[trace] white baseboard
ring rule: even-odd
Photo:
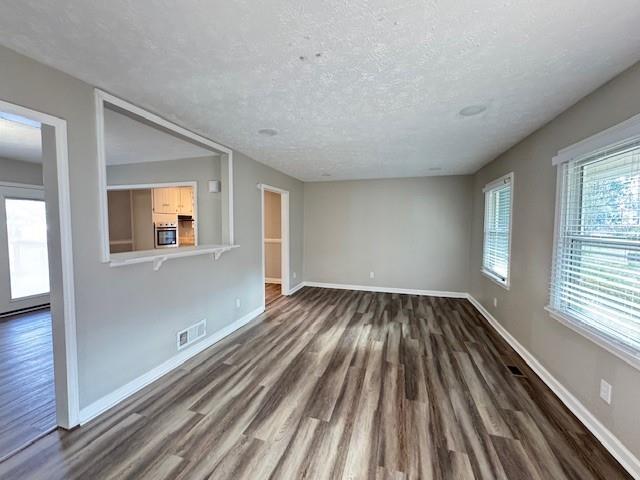
[[[80,425],[84,425],[97,416],[106,411],[153,382],[181,365],[186,361],[224,338],[248,323],[264,312],[264,305],[253,311],[190,347],[183,350],[158,366],[80,410]]]
[[[46,300],[46,302],[42,304],[10,311],[2,313],[0,313],[0,318],[11,317],[11,316],[20,315],[40,310],[49,309],[50,305],[49,300]]]
[[[306,284],[305,282],[301,282],[294,286],[295,287],[290,288],[288,292],[284,293],[284,295],[291,295],[306,286]]]
[[[371,286],[327,283],[319,282],[313,282],[305,281],[304,286],[323,288],[338,289],[362,291],[386,293],[392,293],[427,296],[434,296],[454,298],[467,298],[468,294],[464,292],[441,291],[435,290],[430,290],[408,289],[391,287]]]
[[[467,298],[485,318],[488,322],[503,338],[524,360],[527,364],[543,381],[564,404],[572,412],[612,455],[636,480],[640,480],[640,460],[622,444],[620,440],[609,430],[564,386],[523,346],[490,314],[482,304],[469,294]]]
[[[280,278],[265,277],[265,283],[270,284],[281,284],[282,282]]]

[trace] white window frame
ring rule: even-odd
[[[7,248],[8,246],[8,231],[6,205],[6,200],[20,200],[35,201],[42,202],[46,209],[46,203],[44,195],[44,187],[29,188],[23,187],[9,188],[0,186],[0,200],[3,204],[0,208],[4,210],[4,219],[5,224],[0,227],[6,229],[7,239]],[[25,307],[28,308],[49,302],[51,290],[51,285],[49,285],[49,291],[42,293],[37,293],[13,298],[14,293],[12,289],[11,272],[11,267],[7,271],[9,283],[9,303],[18,309],[23,308],[21,304],[29,304]]]
[[[485,185],[483,192],[483,201],[484,206],[483,215],[483,244],[482,263],[481,270],[482,274],[500,286],[509,291],[511,283],[511,255],[513,220],[514,186],[514,172],[511,172]],[[510,214],[508,240],[508,251],[507,274],[504,280],[493,272],[485,267],[484,263],[485,255],[484,256],[485,246],[486,212],[487,195],[493,190],[506,184],[510,183],[511,188],[510,203],[509,210]]]
[[[636,115],[623,122],[574,144],[561,150],[552,158],[552,165],[557,167],[555,215],[553,246],[553,257],[552,276],[555,270],[555,264],[557,260],[558,239],[562,223],[562,215],[561,208],[565,185],[562,165],[573,160],[593,155],[628,144],[640,141],[640,115]],[[633,352],[617,343],[608,336],[601,333],[596,328],[591,328],[579,319],[565,312],[557,310],[552,304],[550,294],[549,303],[545,308],[551,317],[629,364],[635,368],[640,370],[640,352]],[[553,283],[553,276],[549,280]],[[552,287],[550,283],[550,293]]]

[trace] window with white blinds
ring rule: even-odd
[[[551,282],[550,309],[586,330],[593,336],[601,338],[635,357],[640,353],[640,142],[637,141],[560,164],[554,263]]]
[[[483,257],[482,271],[491,278],[507,288],[509,287],[510,256],[513,176],[511,173],[487,185],[484,190],[485,198]]]

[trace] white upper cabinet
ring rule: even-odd
[[[180,202],[179,188],[170,187],[166,188],[153,188],[153,209],[154,213],[160,213],[173,214],[178,213],[178,206]]]
[[[153,189],[153,209],[154,213],[176,214],[194,216],[194,196],[193,187],[189,186],[181,186],[179,187],[166,187]]]
[[[183,186],[178,188],[179,192],[178,214],[182,215],[186,215],[193,216],[194,212],[194,196],[193,187],[189,186]]]

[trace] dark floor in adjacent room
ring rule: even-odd
[[[281,284],[265,283],[265,304],[268,305],[276,300],[281,297]]]
[[[630,478],[608,453],[495,332],[468,300],[313,288],[305,288],[290,296],[283,297],[251,324],[203,352],[89,424],[70,432],[53,432],[0,465],[1,479],[252,479],[333,479],[348,478],[532,480],[594,479],[609,480]],[[523,375],[515,375],[508,367],[518,367]]]
[[[8,317],[0,318],[0,459],[29,443],[55,428],[55,398],[53,374],[52,331],[50,310],[46,309]]]

